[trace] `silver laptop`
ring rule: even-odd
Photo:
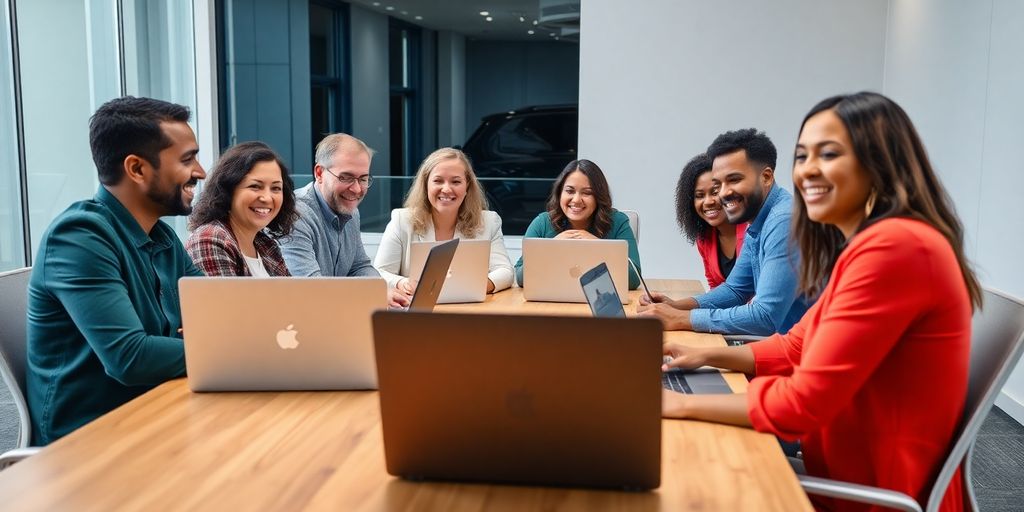
[[[373,316],[376,355],[380,380],[380,408],[387,470],[390,474],[406,478],[638,489],[653,489],[660,484],[662,326],[657,320],[484,314],[406,313],[380,311]]]
[[[569,302],[580,303],[587,301],[579,284],[579,279],[585,271],[603,262],[607,264],[610,273],[616,284],[616,291],[622,304],[628,304],[628,246],[626,240],[571,240],[532,238],[523,238],[522,243],[524,274],[524,299],[532,301]]]
[[[698,369],[688,370],[672,369],[662,373],[662,383],[664,388],[686,394],[728,394],[733,392],[718,369],[710,367],[703,367]],[[626,318],[625,311],[621,304],[605,291],[614,287],[613,281],[605,264],[601,263],[583,274],[580,278],[580,286],[584,291],[593,316],[600,318]]]
[[[491,240],[472,240],[460,239],[459,243],[436,303],[462,303],[481,302],[485,300],[491,245]],[[412,242],[410,252],[411,279],[420,280],[420,274],[430,249],[442,242]]]
[[[374,389],[377,385],[371,324],[371,312],[387,307],[387,287],[384,279],[367,277],[271,278],[236,277],[187,277],[179,280],[186,365],[189,385],[193,391],[249,391]]]

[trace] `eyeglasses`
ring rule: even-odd
[[[324,171],[333,176],[346,187],[349,187],[358,181],[361,187],[365,188],[369,188],[373,181],[373,177],[369,175],[359,177],[355,177],[347,174],[343,174],[339,175],[332,172],[327,168],[323,168]]]

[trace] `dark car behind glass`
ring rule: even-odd
[[[578,106],[573,104],[528,107],[512,111],[487,115],[462,148],[469,157],[486,193],[490,207],[503,218],[503,232],[507,235],[521,235],[534,217],[543,210],[554,179],[567,163],[577,158],[578,124]]]

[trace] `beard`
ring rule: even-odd
[[[743,196],[743,209],[739,212],[735,218],[731,216],[726,211],[726,216],[729,223],[734,225],[744,223],[751,221],[759,214],[764,202],[765,196],[764,190],[760,186],[756,186],[752,192]]]
[[[163,211],[162,216],[188,215],[192,212],[193,208],[190,202],[185,202],[183,195],[183,187],[187,185],[195,186],[197,183],[197,179],[193,179],[188,182],[172,189],[162,189],[158,187],[155,180],[147,190],[146,194],[149,199],[162,207]]]

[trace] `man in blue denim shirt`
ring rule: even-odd
[[[774,183],[776,149],[766,135],[751,128],[721,134],[708,149],[708,155],[713,159],[712,178],[730,224],[749,222],[742,249],[733,269],[724,284],[703,295],[677,300],[655,293],[652,303],[644,298],[638,308],[643,316],[653,316],[661,319],[667,330],[688,330],[734,334],[765,335],[788,331],[810,306],[797,292],[797,248],[789,241],[792,195]]]

